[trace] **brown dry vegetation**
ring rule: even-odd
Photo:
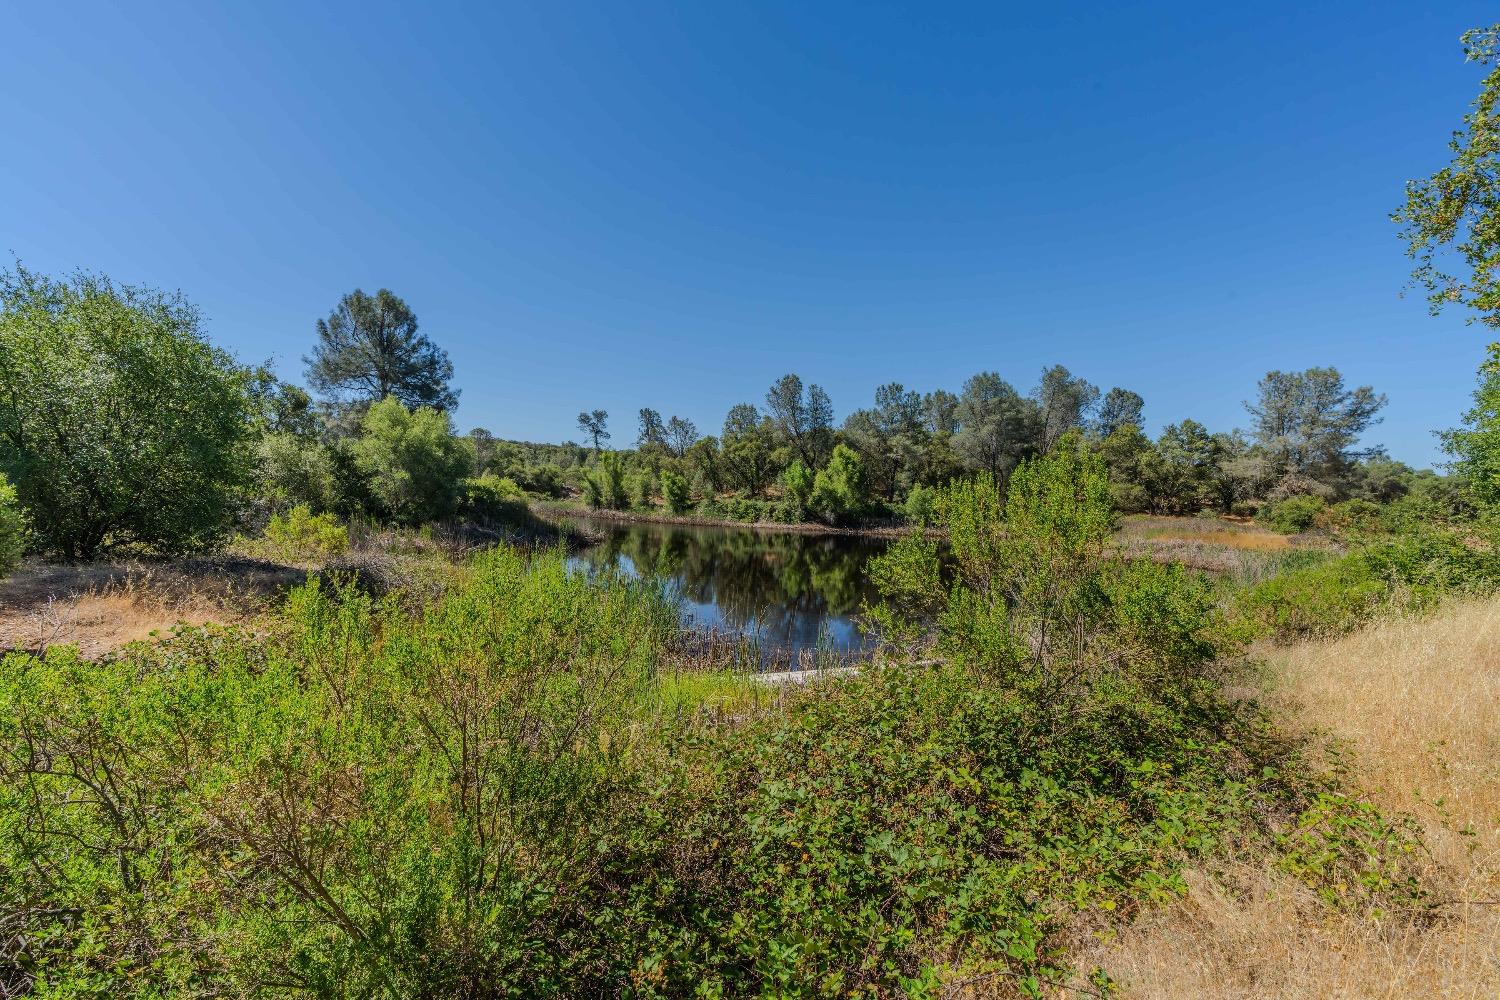
[[[242,559],[187,559],[168,562],[62,563],[29,563],[0,583],[0,649],[38,650],[51,644],[77,644],[84,656],[93,657],[131,641],[149,638],[154,633],[164,634],[176,624],[241,621],[260,612],[289,587],[306,578],[300,570],[270,562]]]
[[[1188,897],[1178,905],[1147,914],[1109,942],[1098,942],[1078,956],[1081,965],[1100,964],[1122,983],[1122,995],[1145,998],[1492,998],[1500,996],[1500,848],[1500,597],[1452,606],[1432,618],[1387,622],[1342,639],[1305,644],[1275,653],[1273,702],[1293,725],[1333,736],[1344,747],[1352,783],[1383,809],[1414,815],[1432,855],[1423,874],[1441,915],[1431,922],[1397,918],[1378,922],[1335,913],[1299,884],[1261,863],[1193,873]]]
[[[1221,517],[1131,516],[1123,520],[1115,541],[1124,553],[1165,562],[1177,562],[1194,569],[1231,574],[1246,580],[1256,579],[1279,556],[1296,549],[1326,547],[1328,542],[1318,538],[1284,535],[1264,529],[1251,522]]]

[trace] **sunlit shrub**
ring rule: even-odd
[[[1326,508],[1326,502],[1319,496],[1301,494],[1265,504],[1257,515],[1257,521],[1272,530],[1288,534],[1300,533],[1312,527],[1316,518]]]
[[[672,469],[664,469],[661,474],[660,481],[662,495],[669,512],[675,515],[681,515],[688,512],[692,503],[689,483],[684,476]]]
[[[29,535],[27,520],[18,502],[15,489],[4,476],[0,473],[0,577],[7,575],[20,562],[27,546]]]
[[[349,543],[348,531],[331,513],[314,514],[306,504],[298,504],[285,513],[272,516],[266,529],[266,538],[275,545],[297,553],[327,556],[337,555],[347,550]]]

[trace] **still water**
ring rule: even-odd
[[[867,582],[866,564],[888,544],[885,539],[837,535],[816,535],[731,528],[616,522],[579,517],[574,520],[603,541],[574,557],[574,564],[594,570],[614,570],[661,581],[679,598],[685,626],[756,636],[763,647],[796,651],[822,645],[841,650],[861,650],[873,642],[854,621],[865,599],[875,597]]]

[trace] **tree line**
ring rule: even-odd
[[[1415,470],[1360,442],[1387,402],[1370,386],[1349,386],[1335,367],[1269,372],[1256,387],[1243,430],[1213,431],[1189,418],[1167,426],[1153,439],[1143,429],[1144,398],[1123,386],[1105,391],[1060,365],[1047,368],[1026,392],[991,370],[971,376],[956,393],[887,383],[839,423],[828,392],[792,373],[775,380],[761,401],[731,406],[717,434],[702,434],[690,419],[642,406],[632,447],[611,449],[610,414],[599,408],[579,412],[583,443],[540,444],[502,440],[481,427],[459,435],[451,413],[459,400],[448,355],[422,332],[412,309],[390,290],[350,292],[315,326],[304,388],[282,381],[266,367],[243,366],[208,340],[199,311],[183,297],[81,273],[54,280],[18,265],[0,279],[0,470],[14,488],[0,491],[0,553],[22,548],[85,559],[118,548],[173,553],[209,547],[229,533],[293,508],[400,524],[497,516],[528,497],[577,498],[595,508],[656,510],[715,519],[856,523],[869,520],[927,522],[936,488],[978,474],[1003,485],[1018,464],[1067,444],[1102,457],[1119,510],[1172,514],[1211,510],[1237,514],[1288,501],[1392,500],[1414,490],[1454,492],[1453,482]],[[1444,437],[1474,504],[1494,493],[1496,376],[1492,360],[1466,428]]]

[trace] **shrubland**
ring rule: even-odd
[[[1257,705],[1221,693],[1240,640],[1214,586],[1188,571],[1117,553],[1107,474],[1089,450],[1069,445],[1018,467],[1005,491],[985,477],[941,491],[934,506],[951,542],[953,569],[944,569],[935,540],[919,533],[895,545],[874,569],[886,596],[876,615],[899,641],[863,672],[768,699],[735,693],[727,677],[684,683],[674,605],[642,581],[570,571],[561,552],[496,547],[457,565],[423,598],[321,579],[304,585],[257,628],[192,628],[88,662],[68,646],[6,657],[0,672],[0,971],[8,993],[133,996],[307,993],[314,996],[940,996],[981,985],[1034,996],[1063,983],[1104,990],[1110,973],[1074,965],[1072,943],[1082,928],[1110,925],[1181,896],[1187,865],[1254,851],[1341,912],[1388,915],[1427,905],[1409,862],[1420,846],[1408,829],[1347,792],[1307,740],[1280,731]]]

